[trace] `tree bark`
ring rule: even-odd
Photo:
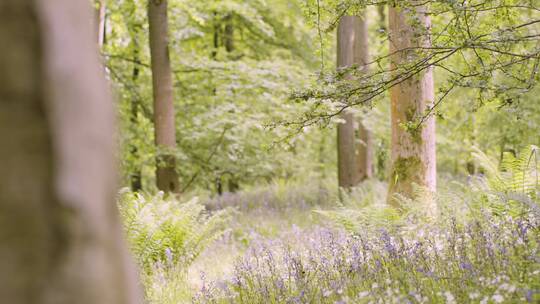
[[[135,271],[125,246],[115,204],[114,113],[110,96],[100,66],[94,37],[95,30],[90,26],[91,12],[90,2],[84,0],[4,0],[0,5],[0,40],[8,45],[0,49],[0,134],[4,144],[0,150],[0,166],[3,172],[0,176],[0,267],[0,292],[3,303],[17,304],[126,303],[142,303]]]
[[[426,109],[433,106],[434,96],[433,70],[430,68],[425,71],[414,76],[393,87],[390,91],[391,101],[391,127],[392,131],[391,152],[392,168],[390,176],[388,201],[398,208],[395,193],[411,198],[415,198],[415,184],[426,189],[430,192],[436,192],[436,158],[435,135],[435,119],[431,114],[417,130],[406,130],[403,125],[409,123],[417,124],[420,118],[424,116]],[[429,47],[431,43],[429,34],[431,25],[430,18],[426,13],[427,7],[412,1],[412,5],[408,8],[389,6],[389,35],[392,71],[404,65],[420,58],[414,47]]]
[[[175,120],[172,73],[169,53],[168,20],[167,14],[168,0],[149,0],[148,10],[151,59],[153,87],[154,107],[155,142],[158,149],[166,150],[157,158],[156,181],[158,189],[167,192],[180,192],[178,173],[176,171],[176,159],[170,150],[176,149]]]
[[[356,125],[358,125],[358,141],[356,138],[355,129],[355,119],[353,113],[347,111],[340,115],[345,122],[338,125],[338,178],[340,187],[346,189],[356,186],[359,182],[372,175],[372,157],[371,136],[361,120],[356,121]],[[337,68],[351,67],[356,64],[360,69],[365,70],[368,61],[367,28],[364,16],[345,16],[340,19],[338,27],[337,44]],[[351,80],[351,76],[347,74],[346,79]]]

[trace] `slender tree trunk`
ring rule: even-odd
[[[235,48],[234,43],[234,31],[233,18],[232,13],[228,13],[224,19],[225,23],[224,34],[224,43],[226,51],[229,53],[233,52]]]
[[[234,32],[233,17],[232,13],[228,13],[224,18],[223,44],[224,44],[226,52],[228,53],[230,58],[231,53],[235,51],[234,38]],[[228,182],[228,191],[232,193],[237,193],[240,189],[240,184],[238,176],[234,175],[235,174],[230,174]],[[235,93],[234,89],[231,89],[233,96]]]
[[[379,29],[383,31],[386,31],[386,14],[385,10],[386,6],[385,4],[380,4],[377,6],[377,10],[379,18]]]
[[[141,169],[138,163],[139,157],[140,159],[138,148],[136,144],[131,144],[130,152],[132,157],[135,161],[135,167],[132,172],[130,177],[131,187],[132,191],[142,191],[142,174]],[[133,66],[132,76],[132,80],[134,85],[134,89],[138,91],[138,82],[140,71],[139,67],[137,63],[139,60],[139,45],[138,41],[139,31],[139,26],[134,26],[133,32],[131,36],[133,47],[133,61],[135,62]],[[139,105],[138,94],[134,94],[132,99],[131,106],[131,113],[130,122],[134,127],[137,123],[139,111]]]
[[[167,12],[168,4],[168,0],[149,0],[148,10],[149,22],[149,30],[153,87],[154,105],[155,140],[157,148],[166,150],[157,158],[156,180],[158,189],[167,192],[176,192],[180,191],[178,174],[176,171],[176,158],[169,152],[176,147],[175,120],[172,73],[169,53],[168,22]]]
[[[104,45],[106,32],[105,34],[106,26],[106,0],[97,0],[97,5],[95,11],[95,17],[97,29],[97,41],[100,48]]]
[[[91,19],[90,1],[85,0],[3,0],[0,5],[0,40],[7,44],[0,49],[0,135],[4,143],[0,151],[0,240],[0,294],[2,303],[19,304],[70,304],[74,303],[89,304],[99,303],[110,304],[142,303],[135,272],[125,246],[115,204],[114,119],[113,105],[100,66],[93,28],[87,20]]]
[[[338,125],[338,172],[339,186],[345,189],[348,189],[358,184],[359,182],[372,175],[372,154],[371,136],[360,120],[355,123],[353,113],[347,111],[340,116],[345,122]],[[338,24],[337,63],[338,68],[350,67],[356,65],[365,71],[368,60],[367,28],[364,16],[343,16]],[[355,124],[358,125],[359,141],[356,140],[355,129]],[[345,76],[350,80],[351,76]]]
[[[211,59],[216,60],[219,47],[219,39],[220,25],[218,20],[217,19],[217,12],[213,12],[213,48],[211,54]],[[215,88],[214,91],[215,93]]]
[[[435,120],[433,116],[428,117],[416,131],[406,130],[402,125],[410,122],[417,123],[425,113],[426,109],[433,105],[434,93],[433,73],[431,67],[425,71],[414,76],[393,87],[390,91],[391,99],[391,125],[392,133],[391,152],[392,168],[390,177],[388,198],[389,202],[396,206],[397,202],[393,196],[397,193],[413,199],[415,194],[414,183],[432,192],[436,191],[436,158],[435,135]],[[416,1],[411,1],[413,5],[410,9],[405,10],[401,7],[389,6],[389,35],[391,58],[392,70],[397,69],[412,60],[420,59],[415,50],[409,49],[416,47],[427,47],[431,44],[429,34],[431,24],[429,16],[425,13],[427,9],[424,5],[417,4]]]
[[[477,132],[476,121],[476,117],[474,112],[472,112],[468,115],[470,115],[470,122],[472,129],[470,138],[471,140],[471,144],[473,147],[477,147]],[[478,173],[478,169],[475,158],[471,156],[470,157],[470,158],[466,164],[467,170],[469,174],[470,175],[475,175]]]

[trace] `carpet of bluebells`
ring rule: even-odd
[[[517,218],[484,214],[482,218],[463,223],[455,219],[450,219],[447,225],[427,225],[410,229],[380,229],[352,234],[336,229],[318,227],[307,230],[296,228],[279,240],[262,238],[253,242],[246,254],[236,264],[231,277],[214,281],[205,280],[200,291],[194,299],[196,303],[417,303],[537,303],[540,299],[540,283],[539,220],[532,214]]]

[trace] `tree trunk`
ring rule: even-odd
[[[97,5],[95,9],[95,16],[97,31],[97,41],[100,48],[104,45],[105,39],[106,17],[106,0],[97,0]]]
[[[417,130],[406,130],[403,125],[409,123],[417,124],[420,118],[425,115],[425,111],[433,105],[434,93],[433,72],[430,68],[394,86],[390,91],[391,101],[391,127],[392,131],[391,152],[392,168],[390,178],[388,199],[390,203],[397,207],[396,193],[411,198],[415,198],[414,183],[434,193],[436,189],[436,158],[435,135],[435,120],[433,116],[428,117]],[[389,35],[392,71],[411,61],[420,59],[416,50],[410,50],[415,47],[429,47],[431,43],[429,35],[431,24],[429,16],[425,13],[427,9],[425,5],[417,5],[408,10],[398,7],[389,6]]]
[[[374,156],[373,141],[373,136],[371,131],[365,127],[362,121],[358,121],[358,133],[357,154],[357,163],[359,172],[358,175],[359,182],[360,182],[373,177],[373,160]]]
[[[358,137],[356,147],[357,163],[357,167],[359,171],[357,177],[358,178],[357,183],[364,181],[364,180],[373,176],[373,159],[374,155],[373,148],[372,131],[365,127],[364,123],[360,118],[358,121]],[[358,39],[356,39],[357,43],[353,46],[354,58],[353,64],[357,64],[360,69],[366,74],[368,69],[367,65],[369,61],[369,45],[368,28],[365,14],[364,12],[359,16],[357,17],[354,25],[354,30],[357,35]]]
[[[359,182],[372,175],[372,155],[371,136],[360,120],[357,121],[358,128],[359,140],[356,140],[354,115],[350,112],[346,111],[340,117],[346,122],[338,125],[338,172],[339,186],[346,189],[356,186]],[[338,68],[350,67],[357,64],[360,69],[366,69],[365,65],[368,61],[367,28],[364,16],[345,16],[341,18],[338,26],[337,45],[337,64]],[[345,77],[350,80],[350,76]]]
[[[386,5],[384,4],[380,4],[377,6],[377,10],[379,18],[379,29],[382,31],[386,31],[386,15],[385,11]]]
[[[176,148],[175,121],[172,73],[169,52],[168,23],[167,10],[168,4],[167,0],[149,0],[148,10],[149,22],[149,30],[153,86],[154,108],[155,138],[156,146],[161,150],[157,162],[156,177],[157,187],[161,190],[167,192],[180,192],[178,174],[176,171],[176,159],[170,151]]]
[[[43,303],[47,304],[142,303],[135,272],[125,246],[115,204],[114,125],[113,105],[100,66],[93,28],[87,20],[91,19],[91,4],[85,0],[4,0],[0,5],[0,40],[7,44],[0,51],[0,134],[4,144],[0,150],[0,240],[0,293],[2,303],[19,304]]]
[[[216,60],[219,47],[219,38],[220,26],[219,22],[217,18],[217,12],[213,12],[213,48],[211,52],[211,59]],[[214,87],[214,94],[215,92],[216,91]]]
[[[229,53],[233,52],[235,48],[234,45],[234,32],[233,17],[232,13],[230,13],[226,15],[224,19],[225,23],[224,34],[224,43],[226,51]]]
[[[139,111],[138,88],[138,81],[140,72],[139,65],[136,63],[139,62],[139,44],[138,40],[139,34],[139,27],[134,25],[133,30],[131,37],[133,48],[133,61],[134,61],[132,73],[133,88],[137,93],[133,95],[131,105],[131,113],[130,121],[133,126],[137,126]],[[131,189],[136,192],[142,190],[142,172],[141,168],[138,163],[140,157],[139,154],[138,148],[136,143],[131,143],[130,152],[132,157],[135,161],[135,168],[133,168],[133,171],[130,176]],[[135,10],[132,12],[135,13]]]

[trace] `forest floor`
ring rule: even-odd
[[[225,231],[216,241],[209,244],[186,269],[172,269],[164,273],[158,270],[150,278],[147,293],[150,303],[372,303],[508,303],[540,301],[540,216],[535,210],[523,212],[522,205],[516,205],[488,189],[483,177],[476,180],[443,182],[437,197],[437,204],[441,213],[435,220],[423,218],[418,210],[410,209],[403,218],[385,208],[385,184],[378,181],[368,181],[348,194],[339,194],[332,182],[308,183],[280,181],[234,193],[230,193],[201,201],[211,214],[219,214],[218,210],[233,210]],[[512,215],[503,209],[508,207],[521,212]]]
[[[311,209],[290,207],[285,210],[268,210],[264,208],[259,208],[245,212],[236,212],[232,221],[232,226],[226,233],[223,238],[217,241],[206,249],[196,260],[191,266],[188,271],[188,281],[190,286],[193,291],[197,291],[201,289],[203,285],[203,277],[208,281],[217,281],[225,279],[231,279],[235,263],[246,251],[251,244],[259,240],[282,240],[294,231],[299,230],[308,230],[321,225],[332,225],[329,223],[323,224],[324,218],[313,213]]]

